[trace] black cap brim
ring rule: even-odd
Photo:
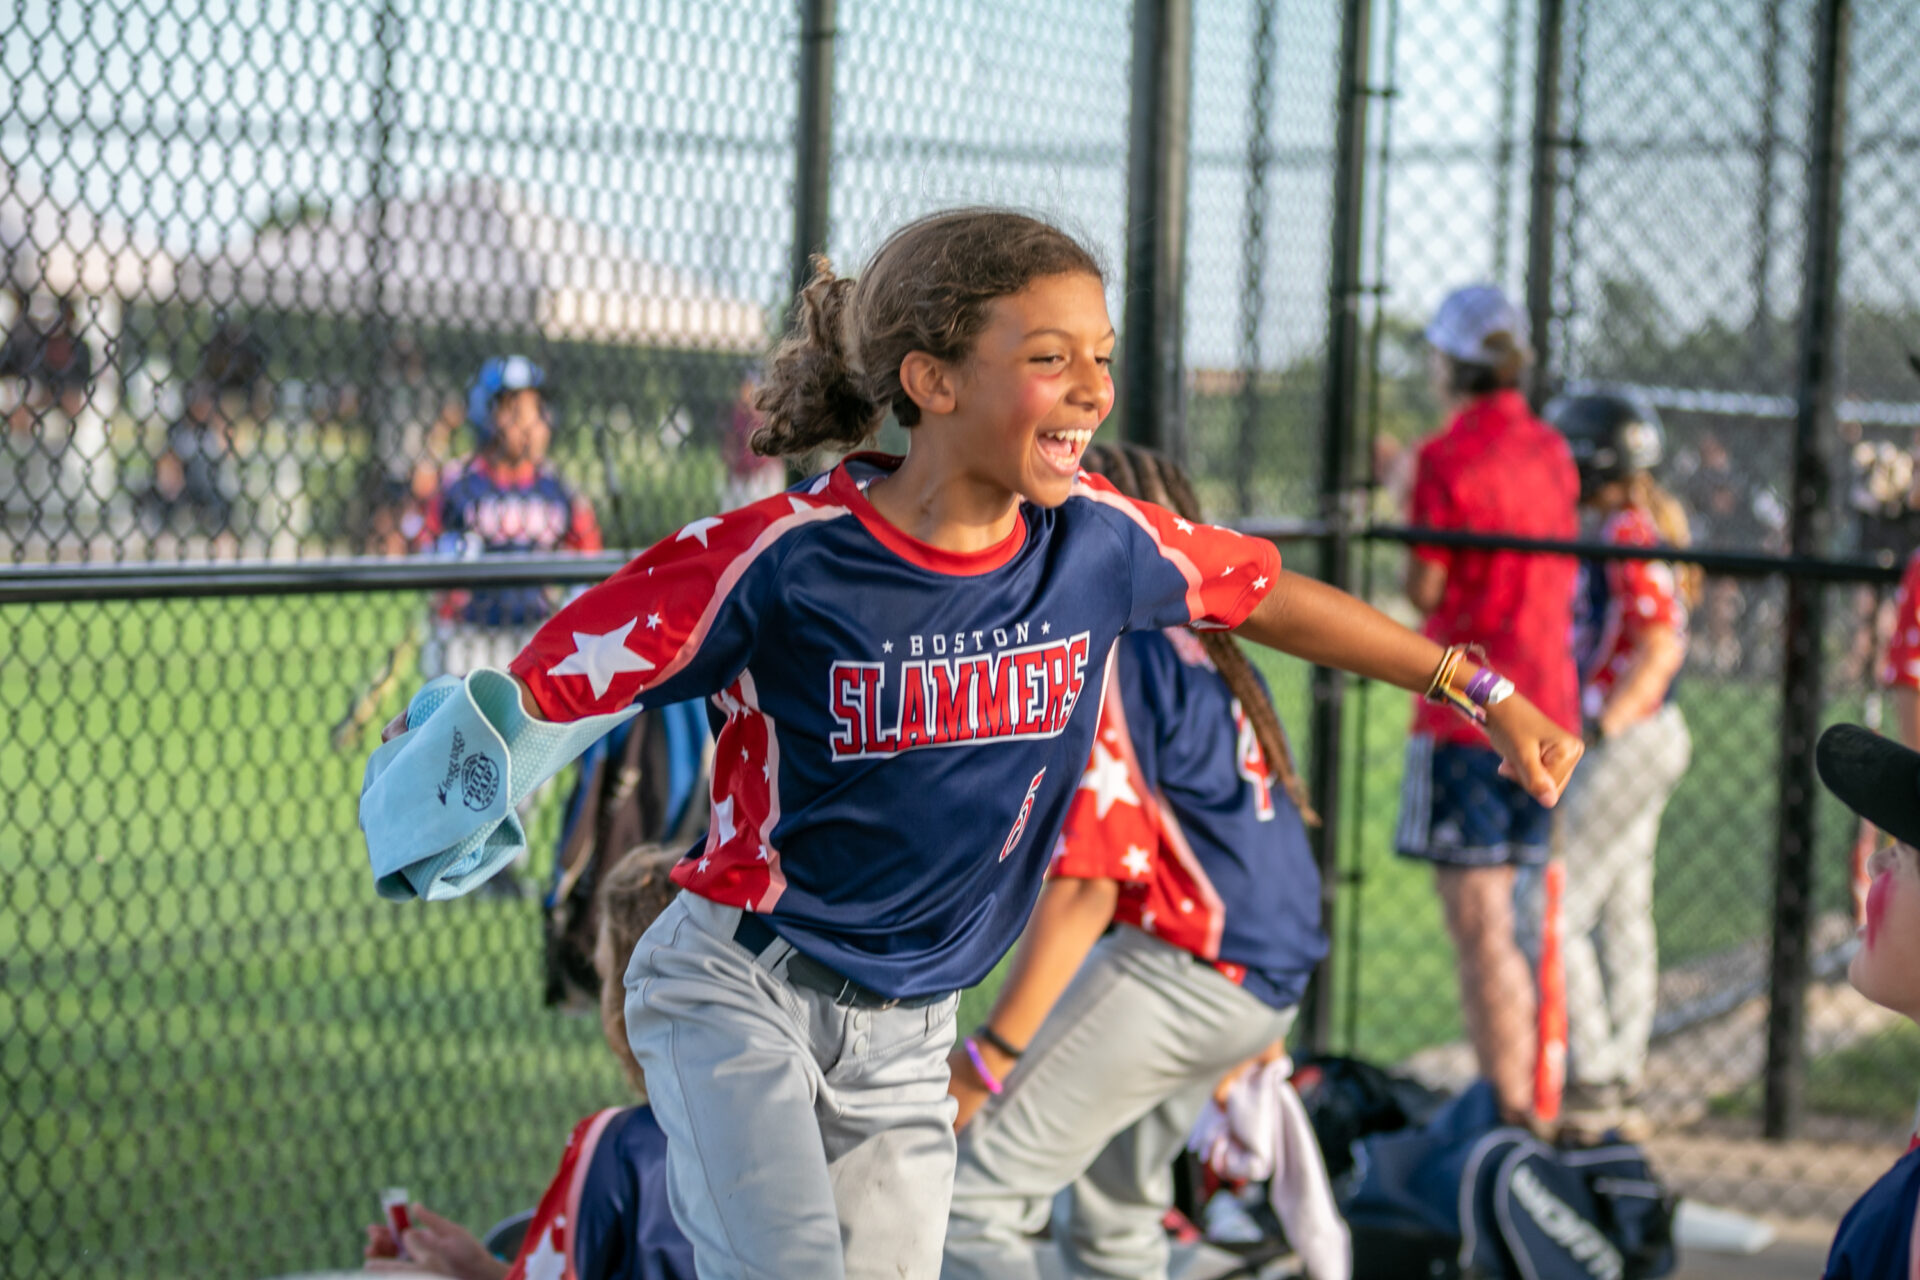
[[[1920,753],[1859,726],[1842,724],[1830,727],[1821,735],[1816,748],[1816,769],[1826,787],[1851,810],[1897,840],[1920,848]]]

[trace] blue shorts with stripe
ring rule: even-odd
[[[1551,813],[1515,782],[1499,776],[1500,757],[1492,748],[1468,744],[1436,743],[1430,735],[1416,735],[1409,738],[1395,848],[1401,856],[1457,867],[1540,865],[1550,856]]]

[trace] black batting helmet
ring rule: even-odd
[[[1652,407],[1636,399],[1617,394],[1605,393],[1558,397],[1545,410],[1546,419],[1566,437],[1580,474],[1582,498],[1589,497],[1604,484],[1655,468],[1664,457],[1665,437],[1661,421]]]

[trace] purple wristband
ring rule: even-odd
[[[989,1069],[986,1065],[977,1043],[973,1037],[969,1036],[964,1041],[964,1046],[973,1067],[990,1094],[999,1095],[1003,1089],[1002,1083]]]
[[[1465,697],[1475,705],[1485,707],[1488,698],[1502,678],[1489,667],[1482,666],[1465,688]]]

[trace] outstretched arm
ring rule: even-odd
[[[1443,656],[1443,648],[1347,593],[1283,569],[1271,590],[1235,632],[1250,640],[1321,665],[1376,679],[1416,692],[1424,692]],[[1493,745],[1503,758],[1502,774],[1514,779],[1543,804],[1553,806],[1584,749],[1580,739],[1552,722],[1519,692],[1490,709],[1486,728]],[[1480,668],[1465,660],[1454,674],[1453,687],[1462,691]]]

